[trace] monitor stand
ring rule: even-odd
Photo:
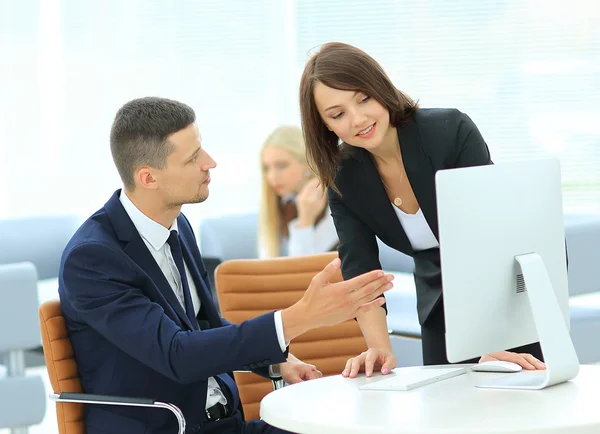
[[[479,384],[475,387],[514,389],[541,389],[570,380],[576,377],[579,371],[579,361],[571,340],[568,327],[565,321],[543,261],[537,253],[514,256],[520,267],[525,282],[534,320],[547,369],[534,372],[523,372],[516,374],[507,374],[483,384]]]

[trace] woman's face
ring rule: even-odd
[[[335,89],[318,82],[315,86],[313,92],[316,106],[321,117],[328,128],[347,144],[369,150],[376,149],[390,133],[389,111],[375,99],[359,91],[350,91]]]
[[[297,193],[307,178],[308,166],[306,163],[299,161],[288,151],[280,147],[272,145],[264,148],[262,154],[262,165],[264,176],[268,183],[278,196],[282,196]]]

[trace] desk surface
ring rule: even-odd
[[[417,433],[421,434],[528,433],[550,433],[588,434],[600,432],[600,410],[598,405],[600,392],[600,366],[582,365],[579,375],[574,380],[539,391],[522,391],[475,388],[476,383],[501,375],[536,375],[536,373],[523,371],[515,374],[479,373],[473,372],[409,391],[368,391],[358,390],[358,386],[382,379],[380,374],[369,379],[363,376],[353,379],[347,379],[340,376],[328,377],[282,388],[267,395],[260,404],[260,416],[268,423],[290,431],[309,434],[316,433]]]

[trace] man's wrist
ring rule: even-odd
[[[289,307],[281,311],[281,317],[285,342],[289,342],[298,336],[315,327],[315,325],[311,325],[308,320],[309,316],[306,315],[302,300]]]

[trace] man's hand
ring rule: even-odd
[[[282,319],[286,342],[311,329],[326,326],[335,325],[357,316],[357,314],[367,312],[384,304],[385,300],[381,295],[392,288],[393,274],[386,274],[380,270],[375,270],[346,281],[335,283],[329,281],[340,269],[341,262],[337,257],[321,272],[314,276],[309,287],[300,301],[289,308],[282,311]]]
[[[349,359],[346,363],[342,376],[352,378],[356,377],[359,372],[364,371],[367,377],[370,377],[374,371],[379,371],[385,375],[397,366],[397,362],[396,358],[392,352],[386,349],[371,348],[356,357]]]
[[[280,373],[283,379],[289,384],[293,384],[322,377],[324,375],[313,365],[305,363],[290,354],[287,359],[287,362],[280,364]]]
[[[505,351],[501,351],[499,352],[493,353],[485,355],[480,358],[479,363],[490,361],[506,361],[518,364],[523,368],[527,370],[546,370],[545,364],[532,355],[527,353],[517,353]]]

